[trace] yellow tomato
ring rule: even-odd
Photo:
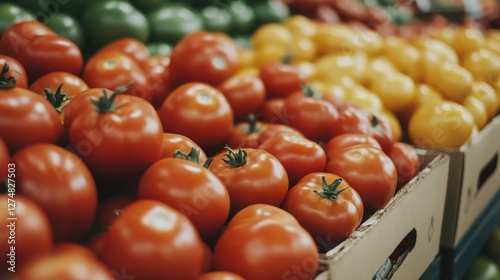
[[[323,91],[321,92],[327,96],[331,96],[340,101],[345,100],[347,94],[347,90],[342,86],[337,84],[333,84],[325,83],[325,86]]]
[[[376,94],[367,89],[361,85],[357,85],[357,86],[346,88],[345,87],[346,93],[343,99],[346,102],[356,105],[361,108],[379,111],[383,110],[383,105],[380,97]]]
[[[494,40],[496,39],[487,38],[486,42],[485,43],[485,48],[486,48],[497,55],[500,56],[500,41]]]
[[[475,123],[479,130],[480,130],[485,126],[488,121],[488,115],[487,110],[485,104],[476,97],[472,95],[470,95],[464,100],[463,105],[472,115],[474,119]]]
[[[449,27],[444,27],[440,28],[436,28],[432,34],[431,37],[438,40],[443,42],[450,46],[454,45],[453,44],[456,32],[457,31],[453,28]]]
[[[461,26],[456,32],[453,42],[452,46],[456,53],[460,56],[464,55],[479,48],[483,47],[485,43],[485,39],[484,35],[478,28],[469,26]]]
[[[395,113],[400,112],[404,108],[410,104],[414,98],[415,94],[415,84],[411,78],[403,74],[398,72],[393,72],[395,73],[390,73],[384,76],[382,75],[377,79],[372,81],[369,89],[373,92],[377,94],[380,98],[385,108],[390,110]]]
[[[255,54],[254,50],[250,49],[240,49],[238,55],[238,61],[239,69],[242,69],[253,66],[254,64],[255,58]]]
[[[424,76],[424,81],[438,90],[442,94],[444,98],[458,103],[462,103],[469,93],[471,89],[473,81],[473,75],[466,69],[457,64],[448,62],[444,62],[442,63],[429,63],[425,65]]]
[[[499,101],[499,108],[497,109],[500,109],[500,77],[497,77],[497,78],[493,84],[493,89],[494,87],[497,97],[497,98]]]
[[[481,48],[464,55],[462,62],[462,66],[466,69],[472,74],[475,79],[486,81],[492,84],[500,74],[500,57],[493,52],[486,48]]]
[[[459,63],[459,59],[457,54],[452,47],[443,42],[436,39],[427,38],[423,37],[419,37],[411,41],[415,47],[419,48],[422,52],[429,51],[435,55],[436,55],[439,60],[449,62],[455,63]]]
[[[385,56],[380,55],[369,60],[368,65],[366,77],[366,81],[368,85],[372,80],[378,79],[379,75],[387,75],[390,73],[394,72],[398,72],[398,70],[394,64]]]
[[[302,36],[309,38],[310,38],[314,37],[317,31],[317,23],[314,22],[308,18],[304,16],[300,15],[293,15],[283,21],[284,26],[295,35]]]
[[[407,124],[409,120],[416,110],[421,106],[428,103],[435,102],[442,102],[443,98],[439,92],[434,88],[426,84],[417,84],[415,87],[415,94],[414,98],[411,103],[399,112],[398,116],[404,124]]]
[[[386,55],[395,66],[403,73],[407,75],[412,78],[416,82],[421,82],[423,74],[422,70],[421,53],[419,49],[409,44],[401,44],[393,47],[388,47]]]
[[[496,29],[490,29],[486,34],[486,39],[489,40],[494,40],[500,42],[500,30]]]
[[[408,128],[409,137],[412,142],[418,146],[429,148],[458,148],[468,142],[477,129],[472,114],[465,108],[461,105],[457,103],[449,101],[434,103],[429,103],[422,106],[414,113],[410,120]]]
[[[283,60],[286,55],[287,55],[287,51],[285,47],[277,44],[268,44],[266,45],[256,49],[255,51],[254,64],[256,67],[260,68],[267,64],[274,62]]]
[[[259,69],[255,67],[248,67],[246,68],[241,69],[234,75],[241,76],[259,76]]]
[[[283,24],[277,23],[270,23],[263,25],[256,30],[253,34],[251,38],[252,46],[257,49],[267,45],[272,44],[280,46],[285,47],[291,44],[294,38],[293,34]]]
[[[470,94],[470,95],[475,97],[481,101],[485,105],[488,118],[488,120],[494,117],[498,110],[499,105],[499,101],[494,88],[487,83],[482,81],[474,81]]]
[[[368,58],[365,53],[357,52],[355,53],[339,53],[327,55],[320,58],[315,61],[316,72],[318,78],[328,81],[335,81],[340,76],[349,76],[359,83],[364,83],[366,79]]]
[[[350,26],[343,24],[323,24],[318,26],[317,32],[313,38],[315,44],[319,55],[323,55],[335,53],[348,53],[360,51],[364,51],[364,48],[368,49],[373,48],[372,52],[378,51],[383,47],[382,40],[379,41],[375,34],[367,31],[357,32]]]
[[[299,62],[294,62],[293,64],[297,66],[299,69],[305,76],[307,80],[315,79],[316,69],[313,63],[308,61],[301,61]]]
[[[293,60],[298,62],[303,61],[312,61],[316,56],[316,46],[311,39],[306,37],[302,37],[296,36],[292,42],[286,47],[289,52],[293,55]]]
[[[385,45],[384,38],[378,33],[368,29],[364,28],[358,28],[354,27],[353,30],[354,32],[355,42],[358,47],[357,49],[365,53],[370,56],[376,56],[382,54]]]
[[[389,121],[389,123],[393,133],[395,141],[401,141],[403,137],[403,131],[402,126],[399,120],[394,113],[384,108],[380,111],[384,116],[386,116]]]

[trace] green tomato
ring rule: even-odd
[[[253,29],[255,24],[255,20],[256,16],[254,11],[249,5],[242,1],[233,1],[227,8],[231,15],[232,23],[231,33],[236,34],[249,34]]]
[[[64,13],[59,13],[50,17],[46,20],[45,24],[49,27],[60,36],[64,37],[74,42],[81,50],[85,50],[85,37],[83,29],[79,21],[78,21],[72,16],[68,14]]]
[[[281,22],[290,16],[290,11],[287,5],[281,1],[269,0],[261,3],[257,3],[253,6],[256,18],[256,22],[258,26],[263,25],[267,23]]]
[[[472,263],[465,274],[463,280],[500,280],[500,269],[496,263],[492,260],[486,257],[479,255]]]
[[[84,28],[87,39],[90,44],[91,48],[96,49],[100,48],[109,43],[121,38],[128,37],[134,38],[145,43],[149,40],[150,28],[148,22],[144,14],[127,1],[118,1],[114,0],[95,3],[87,7],[82,16],[82,24]]]
[[[13,24],[18,22],[35,19],[34,15],[29,11],[15,4],[9,3],[2,3],[0,6],[0,37],[2,36],[5,30]]]
[[[130,4],[131,3],[140,10],[144,13],[147,13],[159,8],[161,6],[165,3],[170,1],[164,0],[129,0]]]
[[[148,43],[147,46],[150,56],[170,56],[171,53],[173,48],[172,45],[171,45],[167,43],[158,42],[154,43]]]
[[[231,29],[231,21],[232,17],[228,10],[226,9],[215,6],[207,6],[201,10],[201,15],[203,22],[203,29],[207,31],[228,33]]]
[[[500,225],[497,225],[489,237],[484,247],[484,254],[492,259],[499,265],[500,265]]]
[[[195,11],[187,6],[178,4],[167,4],[154,11],[147,14],[147,18],[150,26],[151,26],[151,41],[158,42],[166,42],[171,44],[175,44],[186,35],[203,29],[203,21],[200,15]]]

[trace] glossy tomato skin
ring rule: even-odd
[[[267,99],[264,104],[259,120],[269,123],[276,124],[288,124],[287,116],[289,116],[285,110],[285,98],[274,98],[272,99]]]
[[[103,93],[105,90],[109,95],[115,92],[105,88],[90,88],[83,91],[74,96],[66,105],[61,108],[61,116],[63,120],[64,134],[65,137],[69,137],[69,131],[74,119],[78,117],[80,113],[95,108],[95,106],[92,102],[88,102],[89,99],[97,100]]]
[[[51,144],[34,144],[24,148],[13,155],[12,161],[16,166],[16,188],[18,192],[30,198],[42,208],[47,215],[51,223],[55,242],[77,240],[87,233],[90,227],[97,209],[97,191],[93,177],[86,165],[74,154],[58,146]],[[57,191],[57,196],[53,194]]]
[[[18,267],[22,267],[30,261],[37,258],[50,253],[53,246],[53,240],[52,229],[48,217],[40,207],[33,201],[29,198],[21,194],[17,194],[14,199],[10,198],[7,194],[0,195],[0,204],[5,210],[0,211],[0,216],[5,222],[12,218],[18,218],[14,221],[15,229],[7,227],[1,229],[2,236],[0,244],[0,248],[3,253],[0,258],[2,271],[0,275],[9,272],[8,267],[12,266],[9,262],[11,257],[7,255],[11,251],[10,246],[14,246],[15,259],[13,263]],[[8,215],[11,209],[16,212],[14,216]],[[6,225],[10,225],[8,221]],[[15,238],[8,238],[11,236]]]
[[[3,166],[7,167],[10,162],[11,158],[10,153],[6,144],[2,137],[0,137],[0,162],[1,166]],[[8,168],[3,168],[0,172],[0,183],[8,178]]]
[[[211,237],[222,227],[228,216],[230,208],[230,199],[228,191],[222,181],[213,173],[204,167],[188,160],[175,158],[164,158],[151,165],[143,175],[140,181],[138,193],[140,199],[154,199],[162,202],[174,208],[188,217],[200,234],[203,239]]]
[[[120,87],[127,85],[129,85],[128,89],[122,93],[124,94],[136,96],[145,99],[146,101],[151,102],[153,98],[152,88],[148,83],[147,74],[145,70],[133,59],[129,56],[123,53],[116,51],[104,51],[94,54],[87,62],[82,73],[82,78],[91,88],[98,87],[107,88],[115,90]]]
[[[76,44],[68,39],[59,36],[45,35],[37,36],[28,41],[26,45],[21,45],[17,54],[16,57],[24,67],[28,75],[29,84],[37,79],[44,74],[56,71],[61,71],[70,73],[78,76],[83,66],[83,56],[80,50]]]
[[[228,101],[234,113],[234,117],[237,122],[247,119],[250,114],[255,114],[263,107],[266,96],[264,85],[258,76],[245,76],[247,75],[240,76],[236,75],[226,80],[218,86],[218,88]]]
[[[275,156],[281,163],[284,167],[288,175],[290,187],[298,182],[302,177],[310,173],[324,171],[326,163],[326,156],[324,151],[320,145],[315,142],[292,133],[280,133],[271,137],[262,143],[258,148],[265,150]]]
[[[160,158],[162,146],[162,126],[154,107],[148,102],[142,98],[130,95],[118,95],[113,101],[114,106],[110,112],[100,113],[92,100],[97,100],[105,96],[104,91],[99,94],[99,90],[88,91],[88,93],[82,92],[64,108],[70,107],[63,114],[70,146],[90,168],[95,176],[110,181],[123,181],[139,175],[143,172],[153,163]],[[82,94],[82,98],[78,98]]]
[[[213,272],[205,273],[199,276],[196,280],[245,280],[245,279],[237,274],[231,272],[219,271],[215,271]]]
[[[326,168],[326,172],[335,174],[343,178],[362,198],[366,214],[370,214],[385,207],[394,195],[397,182],[397,171],[395,166],[391,159],[381,150],[369,145],[355,145],[342,150],[331,158],[327,164]]]
[[[23,65],[16,59],[10,56],[4,55],[0,55],[0,67],[4,67],[4,64],[7,63],[9,70],[6,75],[6,77],[14,77],[16,80],[16,85],[17,87],[27,89],[28,87],[28,79],[26,71]]]
[[[246,148],[241,150],[230,150],[220,153],[214,157],[210,164],[209,168],[225,185],[229,193],[231,209],[230,214],[234,215],[240,210],[250,205],[261,203],[267,204],[279,207],[286,195],[289,186],[288,177],[285,169],[278,159],[266,151],[261,149]],[[232,160],[226,164],[225,160]]]
[[[268,99],[277,98],[284,98],[298,91],[300,91],[302,86],[307,80],[298,67],[280,62],[273,63],[267,64],[260,69],[259,76],[263,83],[266,91],[266,95]]]
[[[158,112],[160,118],[163,126],[164,132],[175,133],[184,135],[191,139],[201,147],[208,153],[213,149],[221,149],[223,144],[229,135],[233,125],[234,117],[232,109],[222,93],[215,88],[207,84],[195,82],[185,84],[177,88],[168,95]]]
[[[185,153],[190,153],[193,148],[197,149],[199,151],[198,160],[199,163],[202,164],[207,160],[207,156],[200,146],[194,142],[194,141],[183,135],[172,133],[163,133],[163,138],[162,151],[161,158],[170,158],[174,157],[174,153],[178,150]]]
[[[216,245],[214,252],[215,270],[234,272],[248,280],[275,279],[289,279],[300,276],[300,279],[314,279],[317,272],[319,261],[318,251],[312,238],[298,223],[290,214],[274,206],[259,204],[248,206],[253,208],[257,207],[265,209],[257,212],[266,211],[265,208],[276,208],[276,211],[267,211],[270,215],[251,215],[245,214],[246,218],[239,218],[235,217],[236,221],[231,221],[228,227],[221,236]],[[273,212],[280,213],[274,217]],[[279,259],[279,262],[273,261]]]
[[[132,275],[140,279],[196,279],[201,273],[203,257],[203,243],[191,222],[184,216],[173,208],[157,201],[142,199],[126,207],[121,216],[111,225],[106,238],[101,258],[110,269],[120,272],[126,269],[127,275]]]
[[[287,195],[283,204],[283,209],[292,214],[305,229],[313,236],[319,247],[320,251],[325,252],[346,239],[354,232],[361,223],[364,212],[364,207],[360,196],[348,183],[338,176],[334,174],[323,172],[317,172],[306,175],[294,186],[290,190]],[[340,193],[334,194],[330,194],[332,184],[339,179],[342,181],[333,190]],[[325,186],[322,181],[323,177],[328,186]]]
[[[267,128],[269,124],[267,123],[253,120],[249,120],[251,121],[237,123],[232,129],[229,136],[228,135],[227,145],[232,148],[256,148],[260,145],[257,140],[261,132]]]
[[[183,37],[180,42],[176,44],[171,54],[171,69],[174,79],[174,84],[179,85],[189,82],[200,82],[209,84],[213,86],[217,86],[225,80],[234,75],[238,69],[238,53],[236,45],[229,36],[222,33],[217,33],[202,31],[197,31]]]
[[[369,135],[371,128],[370,120],[363,110],[358,108],[351,105],[344,105],[338,108],[338,120],[335,126],[331,128],[335,136],[346,133],[352,133],[365,134]]]
[[[119,39],[115,40],[105,45],[97,51],[99,52],[116,51],[127,55],[137,62],[141,67],[145,67],[149,58],[149,51],[146,45],[141,41],[137,39],[130,37],[126,37]]]
[[[37,36],[45,35],[49,35],[56,36],[56,33],[42,23],[35,20],[29,21],[23,21],[12,25],[6,29],[0,41],[0,53],[16,58],[19,52],[21,47],[25,46],[31,39]]]
[[[165,99],[172,90],[171,73],[169,65],[170,65],[170,58],[165,56],[153,56],[149,57],[144,68],[147,74],[147,78],[148,82],[152,90],[152,100],[151,102],[156,109],[160,108],[163,103]]]
[[[420,161],[419,156],[416,149],[412,146],[406,143],[400,142],[395,142],[392,150],[388,155],[391,159],[396,167],[398,176],[396,191],[400,189],[405,185],[416,175],[420,168]]]
[[[336,136],[329,140],[323,147],[325,151],[326,157],[328,161],[337,153],[344,149],[344,148],[356,145],[370,145],[376,148],[381,149],[379,142],[374,138],[370,136],[365,134],[349,133],[345,133]]]
[[[62,123],[56,110],[45,98],[29,90],[15,87],[15,88],[0,91],[0,134],[12,153],[26,146],[36,143],[52,143],[57,144],[61,140],[62,132]]]
[[[371,127],[369,134],[378,141],[382,149],[386,154],[390,154],[393,148],[395,140],[391,125],[389,120],[386,116],[374,111],[367,112],[370,121]]]

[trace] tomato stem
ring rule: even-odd
[[[189,153],[184,152],[179,149],[176,150],[173,155],[174,158],[178,158],[188,160],[197,164],[200,164],[199,160],[200,150],[194,147],[192,147]]]
[[[331,200],[335,200],[340,194],[342,192],[348,188],[347,186],[346,188],[339,190],[337,189],[340,184],[341,184],[343,180],[342,178],[338,178],[336,179],[330,184],[327,183],[325,176],[323,176],[322,179],[322,190],[318,191],[319,190],[315,190],[312,192],[316,193],[322,197]]]
[[[371,121],[371,126],[377,130],[382,133],[386,133],[385,129],[381,126],[378,118],[376,117],[378,116],[373,115]]]
[[[61,112],[61,108],[62,102],[68,100],[68,98],[66,98],[66,95],[61,93],[63,83],[61,83],[58,88],[57,88],[55,93],[50,90],[49,88],[45,88],[44,91],[47,99],[59,113]]]
[[[294,56],[294,54],[290,51],[286,53],[282,60],[283,65],[284,64],[289,65],[292,63]]]
[[[92,99],[91,101],[97,108],[99,113],[102,114],[113,112],[115,109],[114,99],[121,93],[128,89],[128,87],[131,85],[130,84],[117,88],[115,91],[112,95],[108,97],[107,90],[103,88],[103,95],[99,97],[97,101]]]
[[[255,115],[253,114],[249,114],[247,118],[248,125],[248,129],[247,134],[252,134],[258,131],[257,126],[257,120]]]
[[[241,148],[238,148],[238,152],[237,153],[228,146],[226,145],[225,147],[228,151],[228,153],[224,155],[228,158],[226,159],[222,158],[223,161],[227,164],[234,168],[244,166],[247,162],[247,151]]]
[[[7,77],[7,74],[9,70],[9,67],[7,63],[5,62],[3,67],[0,73],[0,89],[6,90],[9,89],[14,88],[16,85],[16,80],[14,76]]]

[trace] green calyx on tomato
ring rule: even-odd
[[[223,158],[222,157],[222,161],[234,168],[240,167],[245,165],[247,162],[248,156],[247,151],[241,148],[238,149],[238,152],[236,152],[226,145],[226,147],[225,147],[228,151],[228,153],[224,155],[228,158],[227,159]]]
[[[58,88],[57,88],[55,93],[50,89],[45,87],[44,91],[47,99],[54,107],[60,114],[61,107],[63,102],[67,100],[66,95],[62,93],[61,92],[63,84],[62,82]]]
[[[173,157],[175,158],[184,159],[193,162],[197,164],[200,164],[199,158],[200,154],[200,150],[195,147],[192,147],[190,152],[188,153],[184,152],[180,150],[179,149],[174,152]]]
[[[108,96],[107,90],[103,88],[103,95],[100,96],[98,100],[96,100],[92,99],[91,102],[95,105],[98,110],[99,114],[103,114],[115,111],[115,106],[114,101],[117,96],[121,93],[125,91],[129,88],[130,84],[117,88],[115,91],[111,96]]]
[[[342,183],[343,179],[342,178],[338,178],[334,180],[331,184],[328,184],[325,177],[323,175],[322,180],[322,190],[319,191],[315,190],[312,192],[316,193],[322,197],[331,200],[336,200],[340,193],[341,193],[348,188],[348,187],[338,190],[338,186]]]
[[[261,130],[261,127],[257,126],[257,119],[255,115],[253,114],[249,114],[247,118],[248,128],[247,126],[246,134],[251,134],[256,133]]]
[[[16,85],[16,80],[14,76],[7,77],[7,73],[9,72],[9,67],[7,63],[4,63],[4,65],[0,73],[0,89],[4,90],[14,88]]]
[[[302,84],[301,87],[302,91],[304,95],[304,96],[312,98],[318,98],[321,96],[315,92],[311,87],[305,84]]]

